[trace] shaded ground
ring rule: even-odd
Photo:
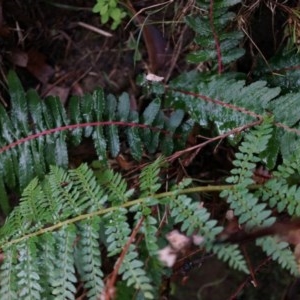
[[[151,15],[148,22],[152,22],[151,29],[156,31],[148,40],[148,45],[163,44],[157,47],[169,47],[166,55],[162,57],[166,64],[153,67],[149,61],[149,57],[155,55],[146,47],[141,34],[141,28],[139,22],[130,20],[129,15],[117,30],[112,31],[108,25],[101,25],[99,15],[92,13],[91,9],[96,1],[77,1],[63,1],[64,8],[54,1],[3,1],[0,17],[0,25],[2,29],[0,33],[1,50],[1,70],[3,80],[8,69],[12,67],[16,68],[18,73],[26,87],[36,87],[43,95],[54,94],[59,94],[65,101],[70,94],[81,94],[91,91],[100,86],[111,92],[118,93],[125,90],[131,92],[134,96],[139,95],[135,83],[136,76],[150,69],[155,69],[156,73],[170,77],[175,73],[180,72],[183,57],[185,50],[192,38],[182,21],[185,13],[182,9],[186,7],[186,14],[190,11],[186,3],[182,2],[164,6],[156,13]],[[155,4],[155,1],[135,1],[139,4],[136,9],[141,9]],[[107,37],[92,30],[99,28],[111,36]],[[82,26],[91,25],[91,29]],[[179,46],[177,41],[182,41]],[[186,70],[186,64],[182,67]],[[136,54],[137,60],[133,59]],[[180,10],[180,14],[175,12]],[[133,12],[128,12],[132,16]]]

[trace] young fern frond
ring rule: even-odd
[[[106,192],[109,196],[108,199],[112,204],[113,205],[119,205],[126,202],[131,197],[134,192],[134,189],[127,190],[127,183],[124,178],[122,178],[121,174],[113,172],[111,169],[108,169],[103,171],[97,172],[97,178]]]
[[[143,168],[139,177],[141,183],[140,186],[141,197],[151,195],[155,193],[159,190],[161,186],[159,175],[160,169],[162,165],[164,162],[163,157],[160,157],[157,159],[151,164]]]
[[[159,175],[161,167],[165,163],[164,158],[161,156],[151,164],[143,168],[139,177],[140,185],[139,187],[140,197],[146,197],[146,200],[140,204],[132,207],[130,211],[135,211],[135,219],[137,222],[142,218],[144,219],[140,228],[140,232],[144,235],[145,240],[145,244],[150,256],[156,256],[158,249],[157,241],[158,223],[157,219],[152,216],[151,207],[159,203],[155,197],[153,197],[155,194],[161,187],[161,179]]]
[[[108,256],[113,256],[120,253],[125,245],[130,235],[131,231],[130,227],[127,220],[127,210],[120,207],[109,213],[105,215],[104,219],[105,227],[105,231],[107,246]]]

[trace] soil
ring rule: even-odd
[[[141,36],[141,22],[130,18],[134,13],[129,11],[128,16],[116,30],[111,30],[109,24],[101,24],[99,15],[90,11],[96,1],[75,0],[59,2],[51,1],[13,1],[2,1],[0,8],[0,15],[1,73],[4,81],[8,69],[15,68],[23,83],[25,88],[34,87],[43,95],[58,94],[65,102],[71,94],[82,94],[93,91],[97,87],[103,87],[107,92],[119,93],[123,91],[130,92],[134,98],[140,95],[135,84],[137,75],[151,71],[151,66],[149,60],[153,55]],[[193,36],[183,23],[184,14],[181,7],[189,8],[183,1],[164,6],[156,13],[151,15],[147,20],[151,20],[151,30],[156,32],[149,39],[148,44],[162,44],[168,47],[168,52],[163,57],[165,63],[155,68],[156,74],[171,77],[187,67],[183,59]],[[136,1],[131,4],[138,9],[143,9],[155,5],[155,1]],[[102,29],[108,37],[93,31],[93,29]],[[173,52],[176,47],[175,42],[181,41],[180,48]],[[146,13],[138,17],[147,17]],[[82,26],[91,25],[91,29]],[[133,58],[139,55],[138,59]],[[186,8],[186,13],[190,12]],[[180,14],[175,12],[180,10]]]

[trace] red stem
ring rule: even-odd
[[[113,125],[120,126],[132,127],[147,128],[154,131],[159,131],[165,134],[171,134],[169,131],[143,124],[126,122],[120,121],[98,121],[96,122],[91,122],[75,124],[62,126],[45,130],[41,132],[36,133],[20,139],[5,146],[1,148],[0,149],[0,154],[17,146],[34,139],[47,135],[54,134],[54,133],[66,130],[73,130],[79,128],[87,127],[92,126],[92,127]]]
[[[123,248],[123,250],[116,263],[114,267],[114,269],[108,280],[106,284],[104,295],[105,295],[105,300],[109,300],[112,299],[112,291],[114,291],[114,287],[116,282],[119,270],[128,251],[130,246],[134,241],[143,222],[145,218],[144,215],[138,222],[134,228],[129,239]]]
[[[222,61],[222,57],[220,45],[219,39],[217,33],[215,29],[214,23],[213,12],[213,0],[210,0],[210,6],[209,15],[210,23],[214,40],[215,40],[215,45],[217,54],[218,62],[218,73],[221,74],[223,70]]]

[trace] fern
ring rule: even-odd
[[[181,223],[181,230],[189,235],[198,234],[205,238],[205,246],[208,251],[211,251],[216,254],[221,259],[229,262],[229,265],[233,268],[248,273],[248,270],[244,259],[236,245],[219,246],[214,244],[217,235],[222,231],[222,227],[216,226],[217,222],[216,220],[210,219],[210,213],[203,207],[199,207],[199,203],[192,202],[192,199],[187,197],[186,195],[180,195],[172,200],[170,203],[171,217],[173,217],[175,223]]]
[[[260,154],[265,150],[272,135],[272,129],[271,120],[266,119],[264,123],[245,136],[245,140],[239,148],[239,152],[236,154],[236,158],[233,162],[234,167],[231,171],[232,176],[227,178],[227,182],[235,184],[234,189],[221,192],[221,197],[226,197],[227,201],[234,213],[239,219],[239,224],[244,224],[246,229],[250,232],[253,228],[262,227],[267,227],[271,225],[275,222],[275,218],[271,216],[272,212],[267,208],[265,203],[259,203],[259,198],[249,190],[249,186],[254,183],[252,178],[253,170],[258,162],[261,162]],[[283,268],[287,268],[291,273],[297,275],[299,271],[293,254],[288,247],[287,242],[278,242],[274,237],[270,237],[257,240],[257,245],[261,246],[264,251],[275,260],[279,262]],[[284,200],[277,198],[279,208]]]
[[[187,59],[192,63],[210,62],[214,65],[211,67],[215,70],[217,66],[220,74],[223,70],[223,65],[228,65],[230,62],[235,61],[244,54],[244,49],[238,47],[239,44],[243,37],[242,31],[230,30],[230,26],[234,22],[236,15],[228,8],[241,2],[240,0],[229,0],[231,1],[216,0],[212,1],[208,0],[198,0],[197,3],[201,9],[201,15],[186,17],[187,24],[196,32],[195,42],[200,45],[200,50],[188,55]]]
[[[55,260],[55,264],[54,275],[51,282],[52,293],[56,298],[61,299],[75,299],[74,295],[76,291],[75,283],[78,281],[75,275],[74,256],[74,244],[76,236],[76,229],[73,223],[63,227],[55,233],[54,237],[55,237],[57,247],[56,251],[57,259]]]
[[[299,85],[298,83],[300,74],[299,73],[299,66],[300,62],[299,55],[298,51],[293,51],[286,49],[284,49],[277,54],[268,61],[268,65],[266,67],[265,62],[260,61],[254,73],[255,77],[259,77],[259,78],[268,82],[272,86],[281,87],[284,93],[299,92]]]
[[[278,169],[273,172],[273,177],[260,189],[261,195],[263,200],[268,202],[271,208],[275,207],[280,212],[284,211],[293,216],[300,216],[300,207],[299,202],[294,200],[298,199],[300,191],[299,187],[295,181],[299,176],[300,171],[299,158],[299,153],[295,152],[289,159],[285,159]]]
[[[108,155],[107,150],[114,158],[119,154],[121,141],[126,140],[134,158],[140,161],[144,148],[152,154],[160,148],[168,155],[174,150],[173,136],[178,133],[187,132],[192,128],[188,125],[177,130],[182,125],[184,113],[176,110],[169,119],[161,110],[161,101],[157,99],[150,103],[141,115],[130,109],[130,103],[128,94],[124,93],[117,99],[112,94],[105,97],[102,90],[97,90],[91,95],[86,95],[81,98],[77,97],[71,98],[68,108],[64,109],[59,99],[51,97],[42,102],[35,91],[31,90],[25,93],[18,78],[14,72],[10,72],[8,76],[9,89],[12,106],[9,115],[1,105],[0,108],[0,124],[2,133],[0,139],[0,193],[2,197],[0,203],[2,209],[6,214],[10,209],[5,188],[23,190],[35,176],[42,178],[49,169],[50,164],[68,168],[68,149],[79,144],[83,138],[92,138],[99,159],[106,162]],[[165,135],[169,137],[166,139],[161,137]],[[186,137],[186,133],[182,138]]]
[[[79,273],[81,278],[85,284],[85,288],[88,290],[87,295],[88,299],[97,299],[104,287],[104,283],[102,279],[104,275],[101,269],[101,253],[98,242],[99,238],[99,224],[101,220],[98,216],[94,218],[89,220],[83,221],[78,224],[80,237],[81,237],[76,248],[76,267]]]
[[[144,266],[143,262],[137,259],[138,255],[136,251],[134,250],[134,246],[131,244],[129,250],[125,257],[122,265],[120,269],[120,273],[122,274],[122,279],[127,281],[127,285],[129,286],[133,285],[136,290],[141,290],[145,299],[154,299],[152,292],[151,292],[153,288],[151,284],[150,280],[146,275],[146,273],[143,268]]]
[[[0,293],[1,299],[18,299],[17,290],[17,273],[15,267],[17,254],[15,245],[14,246],[9,248],[10,249],[5,249],[5,259],[3,263],[1,264],[0,283],[1,281],[0,289]]]
[[[37,252],[37,246],[36,244],[37,240],[33,238],[18,245],[17,250],[19,255],[18,259],[19,263],[15,266],[17,274],[18,280],[17,284],[18,288],[18,296],[24,299],[41,299],[41,294],[42,288],[39,282],[41,277],[38,275],[39,267],[38,260],[36,260]]]
[[[140,177],[140,194],[142,198],[132,200],[133,192],[127,188],[126,182],[110,170],[107,174],[107,180],[101,176],[98,182],[92,171],[85,164],[76,169],[67,171],[57,167],[52,167],[50,173],[41,181],[34,179],[25,190],[20,202],[0,230],[0,244],[6,258],[1,267],[0,276],[5,278],[1,283],[1,298],[5,299],[15,295],[26,298],[35,299],[47,298],[52,299],[75,299],[78,279],[83,282],[89,299],[95,299],[105,292],[105,286],[103,281],[104,273],[102,269],[102,253],[101,248],[105,247],[108,257],[115,259],[116,255],[124,258],[115,261],[122,264],[117,270],[126,284],[132,287],[146,299],[154,299],[159,287],[153,284],[160,284],[159,278],[163,273],[163,266],[157,263],[158,237],[157,217],[150,208],[154,205],[168,205],[170,209],[170,216],[175,224],[180,224],[182,231],[188,234],[201,234],[205,239],[205,249],[217,254],[220,259],[229,262],[230,266],[244,272],[248,272],[240,251],[236,246],[220,245],[213,244],[216,236],[222,229],[215,220],[210,219],[209,211],[180,192],[188,182],[173,187],[172,191],[163,196],[163,201],[158,201],[159,178],[158,173],[163,163],[162,157],[143,170]],[[128,220],[128,214],[134,214],[133,219],[140,223],[137,234],[145,236],[144,250],[141,254],[133,241],[129,243],[133,231],[132,227],[135,223]],[[156,271],[147,272],[151,265],[156,267]],[[149,265],[143,262],[149,255]],[[33,207],[37,208],[33,214]]]

